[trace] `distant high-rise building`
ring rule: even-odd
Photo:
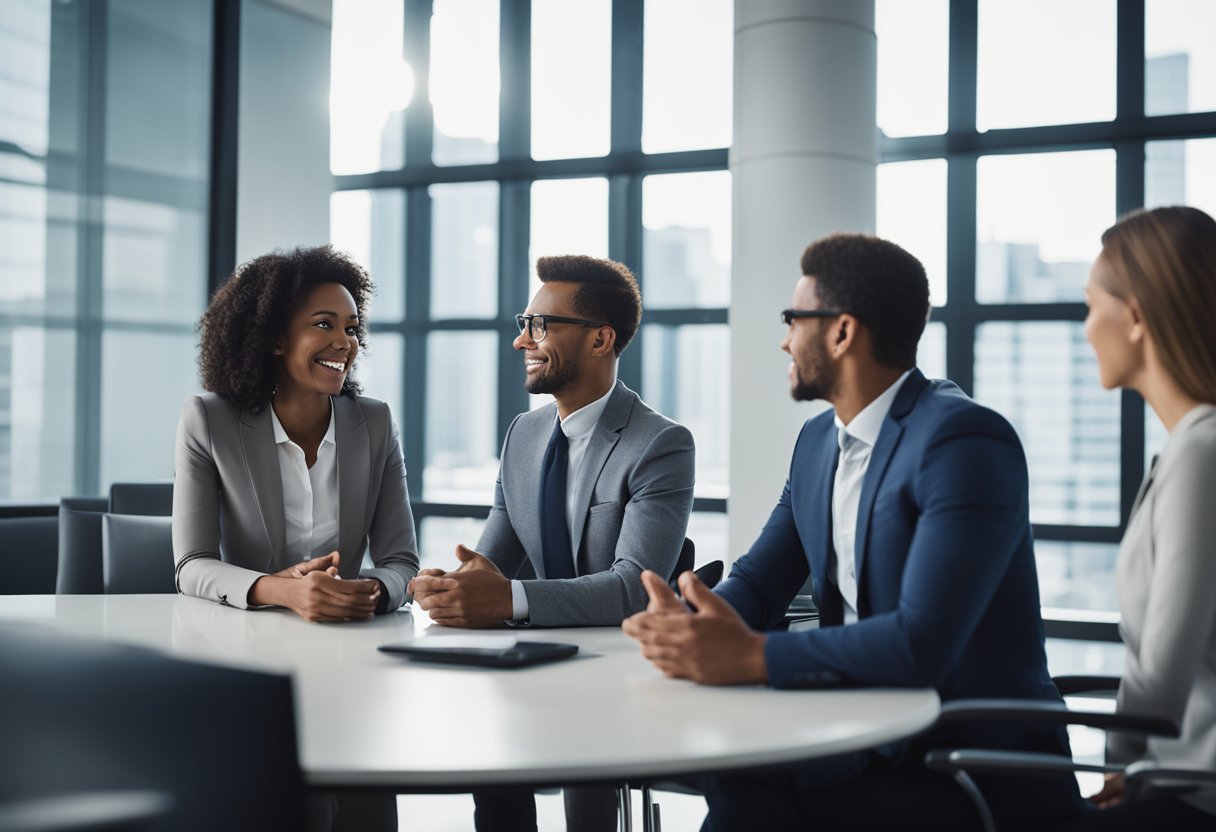
[[[1151,206],[1186,204],[1186,143],[1180,140],[1148,142],[1146,146],[1145,204]],[[1145,71],[1145,108],[1147,116],[1185,112],[1188,106],[1189,54],[1181,53],[1146,59]]]
[[[719,307],[729,305],[729,267],[712,256],[712,231],[707,228],[669,226],[645,231],[643,277],[645,284],[645,305],[657,308],[688,307]]]
[[[729,437],[729,398],[729,333],[725,326],[647,326],[644,331],[644,396],[650,406],[690,428],[697,442],[697,491],[702,496],[726,496]],[[672,226],[646,230],[644,241],[643,293],[645,306],[655,308],[726,306],[729,302],[729,266],[713,258],[712,233],[709,228]]]
[[[1189,93],[1189,70],[1190,56],[1186,53],[1176,53],[1145,59],[1145,111],[1148,116],[1171,114],[1184,112],[1188,109]]]

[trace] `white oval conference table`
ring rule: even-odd
[[[912,735],[932,724],[939,712],[939,697],[930,689],[869,689],[782,691],[759,687],[708,687],[666,678],[640,655],[639,648],[615,627],[516,631],[521,639],[577,643],[581,651],[574,659],[512,671],[425,664],[377,651],[381,643],[470,634],[432,625],[424,613],[403,611],[366,622],[313,625],[284,610],[244,611],[180,595],[130,595],[126,596],[0,596],[0,621],[42,622],[66,633],[155,648],[176,657],[293,675],[302,770],[309,785],[387,787],[421,791],[500,784],[549,784],[641,780],[795,762],[875,746]]]

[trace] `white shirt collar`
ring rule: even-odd
[[[873,400],[846,425],[840,419],[838,415],[834,417],[838,431],[843,428],[848,435],[864,443],[871,448],[875,445],[885,419],[902,384],[911,373],[911,368],[905,372],[881,394]]]
[[[276,445],[282,444],[292,441],[286,432],[278,418],[274,410],[273,405],[270,406],[273,430]],[[330,417],[327,429],[322,439],[321,444],[336,444],[335,439],[335,430],[334,407],[333,402],[331,397],[330,402]]]
[[[564,420],[559,417],[562,430],[569,441],[580,438],[591,433],[602,415],[612,394],[616,388],[615,380],[605,395],[568,415]]]

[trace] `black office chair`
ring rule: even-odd
[[[712,561],[695,570],[695,545],[692,539],[685,537],[676,565],[669,579],[669,585],[678,592],[677,581],[680,575],[687,571],[693,571],[702,582],[712,590],[721,580],[724,570],[724,563],[720,560]]]
[[[137,483],[113,483],[110,489],[109,512],[116,514],[151,516],[172,516],[173,482],[155,482]]]
[[[1124,774],[1127,782],[1125,799],[1133,799],[1146,784],[1168,782],[1172,788],[1216,784],[1216,772],[1208,770],[1168,769],[1143,760],[1127,766],[1079,762],[1067,757],[1042,753],[977,749],[944,749],[927,752],[925,760],[926,767],[951,775],[973,802],[987,832],[997,829],[990,807],[971,775],[1057,775],[1081,772]],[[1076,710],[1063,703],[1011,699],[974,699],[949,702],[942,706],[939,724],[975,721],[1014,721],[1061,725],[1082,725],[1100,729],[1176,738],[1181,728],[1173,720],[1142,714]],[[1062,696],[1108,696],[1118,689],[1118,677],[1087,676],[1062,676],[1054,679]]]
[[[51,504],[13,505],[0,507],[0,595],[49,594],[55,591],[57,567],[58,531],[55,505]]]
[[[58,572],[54,589],[57,594],[104,594],[102,535],[102,517],[108,507],[107,498],[74,497],[61,499],[58,514]]]
[[[127,515],[109,513],[102,515],[102,554],[104,590],[106,594],[176,593],[174,559],[173,561],[171,517]]]
[[[30,801],[85,794],[138,792],[167,795],[172,804],[164,814],[153,812],[144,828],[157,831],[303,829],[305,796],[298,760],[291,679],[286,676],[180,661],[150,650],[66,637],[37,627],[0,626],[0,662],[6,680],[0,687],[0,759],[0,813]]]

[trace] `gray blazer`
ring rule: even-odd
[[[284,552],[286,525],[281,476],[269,407],[257,415],[211,393],[187,398],[179,422],[176,442],[172,529],[177,590],[185,594],[246,609],[248,590],[259,577],[292,566]],[[406,601],[406,585],[419,569],[415,532],[409,503],[404,462],[388,406],[377,399],[334,396],[333,400],[338,473],[340,575],[344,578],[375,577],[387,588],[390,611]],[[368,542],[375,569],[360,570]]]
[[[1157,715],[1180,721],[1182,729],[1179,739],[1149,738],[1127,734],[1109,733],[1106,754],[1112,762],[1129,763],[1143,758],[1168,767],[1216,769],[1216,512],[1211,507],[1216,488],[1216,406],[1202,405],[1193,409],[1175,426],[1143,485],[1119,550],[1116,577],[1123,640],[1126,646],[1125,668],[1118,694],[1118,709]],[[1182,796],[1199,809],[1216,815],[1216,788]]]
[[[571,480],[575,504],[572,534],[578,578],[546,580],[541,545],[541,466],[556,419],[556,403],[515,417],[504,440],[494,504],[477,548],[509,577],[523,579],[532,626],[615,625],[646,606],[647,598],[640,580],[641,571],[651,569],[666,577],[675,569],[693,503],[694,447],[690,431],[652,410],[630,389],[618,382],[589,440],[577,482]]]

